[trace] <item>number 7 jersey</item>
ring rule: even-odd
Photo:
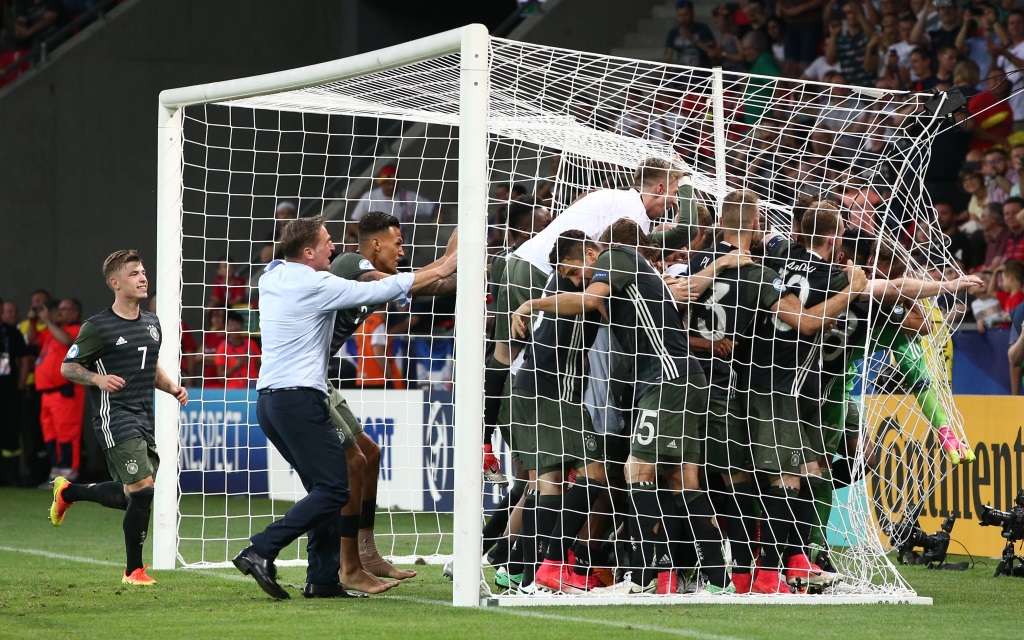
[[[84,322],[75,342],[70,348],[64,362],[79,364],[100,375],[116,375],[124,380],[125,386],[117,392],[109,393],[95,386],[88,387],[95,431],[101,448],[108,449],[124,441],[141,437],[151,444],[155,442],[153,407],[158,355],[162,339],[162,334],[158,317],[152,313],[140,310],[138,319],[130,320],[121,317],[108,308]]]

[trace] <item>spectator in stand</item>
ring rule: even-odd
[[[677,26],[673,27],[667,34],[663,62],[695,67],[710,67],[711,59],[717,56],[717,44],[713,34],[707,25],[694,21],[694,6],[691,0],[678,0],[675,5],[676,9]]]
[[[930,0],[928,5],[932,5],[936,8],[938,16],[938,24],[931,28],[926,28],[928,20],[924,11],[915,26],[912,37],[916,42],[921,39],[922,34],[927,34],[928,41],[933,51],[937,51],[944,46],[954,46],[961,29],[960,13],[953,0],[934,0],[933,4]]]
[[[1024,261],[1024,222],[1022,212],[1024,208],[1024,199],[1017,197],[1007,199],[1003,204],[1003,217],[1006,228],[1009,233],[1007,239],[1005,251],[1003,255],[1004,260],[1013,259],[1019,261]]]
[[[912,39],[914,29],[917,19],[913,13],[907,13],[900,14],[898,21],[898,41],[889,47],[888,54],[896,53],[898,60],[899,69],[904,69],[910,71],[910,80],[915,81],[918,79],[910,68],[910,56],[913,51],[921,42]]]
[[[0,301],[1,310],[0,315],[0,486],[17,484],[19,461],[21,455],[23,420],[23,398],[28,384],[27,380],[31,365],[31,356],[23,336],[16,326],[18,315],[16,305],[9,301]]]
[[[37,325],[37,331],[41,331],[45,329],[45,325],[38,319],[38,310],[49,304],[51,297],[49,292],[44,289],[36,289],[31,295],[29,309],[26,318],[18,324],[19,329],[27,339],[30,325],[34,323]]]
[[[964,191],[972,196],[966,210],[967,215],[961,215],[961,224],[968,224],[979,219],[986,205],[990,202],[1004,202],[1007,197],[1006,193],[998,190],[998,187],[987,187],[980,172],[971,169],[963,169],[960,175],[961,184]],[[978,227],[973,227],[968,230],[972,231]]]
[[[948,203],[936,202],[934,206],[936,211],[938,222],[941,230],[947,239],[945,250],[958,262],[962,271],[967,272],[973,271],[976,266],[976,259],[972,252],[972,246],[968,235],[959,229],[956,213]]]
[[[1015,396],[1020,394],[1022,371],[1022,364],[1024,364],[1024,330],[1022,326],[1024,322],[1024,303],[1018,305],[1010,312],[1011,326],[1009,341],[1008,357],[1010,368],[1010,377],[1011,395]]]
[[[1024,301],[1024,264],[1016,260],[1009,259],[1001,265],[983,273],[987,279],[988,285],[986,290],[975,292],[976,299],[972,305],[976,318],[981,316],[978,322],[978,331],[984,333],[987,328],[1002,325],[1010,325],[1010,312]],[[991,304],[990,300],[997,300],[998,308]]]
[[[760,0],[751,0],[743,5],[741,12],[737,14],[737,23],[742,27],[746,27],[747,31],[758,31],[764,33],[766,29],[766,24],[768,17],[764,3]]]
[[[39,345],[40,351],[35,367],[36,391],[41,395],[40,425],[51,468],[49,481],[40,485],[39,489],[50,489],[50,483],[60,475],[72,480],[79,477],[82,426],[85,396],[84,387],[68,381],[61,373],[61,367],[70,347],[78,336],[81,326],[81,302],[65,297],[52,311],[46,306],[37,312],[39,319],[46,327],[42,332],[36,332],[34,324],[30,326],[30,340]]]
[[[776,0],[776,14],[785,21],[784,42],[784,57],[788,74],[794,76],[804,73],[817,56],[822,39],[822,9],[827,0]]]
[[[725,71],[742,72],[746,70],[739,40],[739,27],[735,22],[736,12],[735,4],[724,4],[719,6],[712,12],[717,32],[720,34],[716,41],[716,52],[711,61],[713,65],[721,66]]]
[[[1008,138],[1013,132],[1013,112],[1009,102],[1005,100],[1011,84],[1007,79],[1005,73],[1001,68],[993,66],[985,82],[986,90],[971,98],[968,104],[968,112],[972,117],[964,122],[971,131],[973,136],[970,149],[987,150],[995,145],[1009,146]]]
[[[220,308],[227,306],[244,305],[248,303],[248,284],[245,278],[234,272],[228,259],[224,257],[218,262],[217,271],[210,296],[208,306]]]
[[[902,77],[903,86],[912,91],[925,92],[934,88],[938,83],[938,79],[933,73],[933,63],[931,50],[923,45],[914,49],[910,56],[910,73],[904,71]],[[918,80],[914,81],[910,79],[911,73],[917,76]]]
[[[953,76],[955,68],[959,60],[959,56],[956,46],[949,44],[934,49],[937,64],[935,74],[938,84],[953,84]]]
[[[347,233],[358,239],[357,224],[364,214],[370,211],[381,211],[395,215],[403,225],[410,223],[423,223],[436,222],[437,207],[413,190],[398,188],[399,178],[396,164],[387,164],[381,168],[376,182],[377,186],[362,196],[350,213]]]
[[[1012,197],[1021,197],[1021,176],[1024,175],[1024,146],[1015,146],[1011,151],[1011,166],[1016,173],[1017,179],[1012,187],[1009,195]]]
[[[875,72],[879,78],[884,78],[891,74],[898,78],[898,53],[893,49],[899,40],[899,22],[895,13],[886,13],[881,18],[881,27],[878,31],[871,33],[865,55],[865,67]]]
[[[766,21],[765,32],[769,39],[771,52],[787,76],[792,77],[799,75],[799,70],[798,66],[793,66],[792,69],[787,69],[785,63],[784,30],[782,21],[778,17],[772,16]]]
[[[998,14],[995,8],[987,5],[980,7],[980,15],[973,13],[979,11],[977,7],[970,9],[964,9],[961,25],[955,44],[960,54],[967,57],[978,65],[979,73],[979,78],[987,78],[992,58],[989,53],[989,46],[998,47],[1000,43],[995,27],[998,23]],[[979,84],[977,90],[982,92],[986,88],[984,84]]]
[[[397,359],[393,357],[391,340],[388,334],[385,312],[376,312],[367,318],[359,328],[355,336],[357,343],[357,369],[356,386],[364,388],[371,387],[405,389],[404,377]]]
[[[218,376],[215,360],[216,353],[225,339],[226,310],[222,308],[208,309],[206,329],[203,335],[203,365],[202,370],[204,387],[224,387],[224,379]]]
[[[969,101],[975,97],[980,93],[977,88],[980,80],[980,76],[978,66],[973,60],[967,59],[962,59],[954,66],[952,85],[959,87],[964,98]]]
[[[42,42],[55,33],[59,28],[63,9],[61,0],[25,0],[18,5],[13,34],[15,48],[25,50],[37,48]]]
[[[214,358],[218,378],[225,378],[225,387],[231,389],[247,389],[258,377],[261,351],[258,345],[245,334],[243,317],[237,311],[228,311],[226,315],[226,338],[217,348]]]
[[[980,223],[986,245],[983,264],[983,269],[990,269],[1002,263],[1005,258],[1006,246],[1010,233],[1004,221],[1003,210],[1004,203],[991,203],[986,206],[985,213],[981,218]]]
[[[1017,172],[1011,168],[1006,151],[1000,147],[992,147],[986,151],[982,172],[986,179],[986,184],[991,191],[994,187],[1008,196],[1013,187],[1018,181]]]
[[[827,77],[834,74],[841,74],[841,67],[837,64],[829,64],[825,56],[821,55],[816,58],[803,72],[801,79],[819,82],[824,82]]]
[[[923,21],[923,26],[918,35],[916,41],[920,42],[929,31],[938,27],[940,23],[939,17],[937,12],[934,8],[933,3],[928,0],[910,0],[909,4],[915,20],[915,26],[919,21]]]
[[[778,63],[770,52],[770,47],[768,37],[760,31],[750,31],[743,38],[741,42],[744,58],[750,65],[750,73],[763,76],[781,76],[782,72]],[[758,78],[752,78],[748,81],[744,103],[745,123],[753,125],[758,122],[772,97],[773,91],[770,80]]]
[[[826,41],[826,59],[831,64],[839,64],[846,79],[852,84],[858,86],[874,86],[875,76],[873,70],[866,69],[865,60],[869,39],[868,32],[873,32],[861,5],[853,2],[848,2],[843,7],[844,17],[841,30],[837,30],[830,21],[829,36]]]
[[[998,27],[997,32],[1000,36],[1000,44],[989,43],[989,53],[995,61],[991,67],[1000,67],[1005,71],[1012,88],[1010,92],[1009,102],[1014,115],[1014,130],[1024,130],[1024,11],[1016,9],[1008,14],[1005,36]]]

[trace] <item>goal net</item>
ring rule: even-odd
[[[741,341],[773,353],[789,342],[804,361],[771,357],[779,376],[836,371],[819,386],[793,384],[800,406],[830,403],[851,408],[823,431],[836,436],[826,447],[803,425],[792,431],[801,452],[791,496],[793,535],[775,545],[781,553],[827,551],[839,578],[807,594],[766,596],[824,602],[908,602],[916,596],[887,555],[909,519],[953,466],[942,456],[943,437],[967,442],[951,395],[946,348],[960,309],[953,295],[916,301],[922,285],[961,274],[947,250],[922,180],[941,118],[931,96],[779,79],[658,64],[489,38],[477,25],[370,54],[287,72],[165,92],[161,95],[158,308],[165,329],[181,323],[181,343],[169,339],[160,358],[166,370],[180,369],[193,399],[183,410],[158,395],[158,446],[174,476],[157,487],[155,566],[227,566],[235,553],[304,494],[297,476],[262,436],[256,417],[259,328],[258,278],[289,215],[323,214],[339,253],[358,251],[357,219],[367,211],[382,210],[400,217],[406,268],[420,268],[443,256],[458,228],[458,294],[378,309],[332,356],[328,373],[380,453],[379,472],[363,476],[364,491],[362,528],[372,527],[378,550],[397,564],[441,564],[454,557],[455,604],[592,602],[763,601],[711,593],[708,584],[745,571],[730,534],[728,502],[747,494],[750,549],[763,557],[774,475],[736,461],[731,471],[756,471],[745,485],[727,485],[707,463],[706,445],[741,452],[750,433],[716,441],[708,417],[739,424],[757,417],[781,444],[792,420],[816,421],[805,414],[757,413],[744,397],[786,395],[780,390],[752,393],[739,381]],[[629,190],[639,164],[659,157],[685,173],[678,210],[700,203],[719,227],[723,202],[737,189],[757,194],[764,235],[798,241],[795,215],[813,216],[819,200],[835,201],[846,228],[860,231],[842,256],[859,262],[871,278],[914,279],[903,298],[864,295],[854,311],[844,308],[813,335],[762,334],[755,323],[777,321],[762,309],[740,334],[696,321],[702,309],[716,311],[707,297],[675,311],[688,328],[693,354],[734,371],[701,384],[651,380],[645,347],[626,349],[620,340],[641,326],[601,325],[578,372],[556,371],[554,380],[576,379],[586,399],[563,399],[536,384],[529,395],[516,389],[522,360],[536,349],[529,338],[511,343],[518,352],[491,443],[512,483],[512,491],[481,478],[485,381],[499,304],[485,301],[493,255],[539,230],[543,211],[507,233],[518,193],[529,194],[556,218],[595,189]],[[565,567],[590,585],[578,594],[529,582],[547,551],[563,545],[572,552]],[[637,498],[632,455],[652,468],[657,521],[645,530],[643,499]],[[685,448],[698,446],[696,485],[675,486],[680,461],[668,449],[675,428]],[[665,251],[656,258],[634,258],[633,279],[653,262],[675,274],[688,254]],[[654,346],[685,330],[668,315],[646,317]],[[808,302],[808,281],[791,269],[770,287]],[[699,229],[694,218],[688,255],[714,245],[722,229]],[[613,272],[607,309],[622,308],[625,286]],[[585,485],[596,489],[572,519],[571,490]],[[481,527],[494,516],[510,523],[482,544]],[[712,345],[732,336],[733,351],[700,353],[699,338]],[[513,582],[495,586],[495,568],[480,559],[487,550]],[[303,563],[304,550],[299,542],[279,556],[279,563]],[[575,455],[572,425],[583,420],[583,454]],[[533,440],[504,426],[526,420]],[[916,317],[919,333],[900,325],[899,314]],[[669,209],[651,212],[669,223],[677,210],[669,197]],[[648,434],[652,405],[664,424]],[[641,207],[662,194],[641,189]],[[726,272],[713,278],[709,290],[729,283]],[[845,482],[833,481],[829,469],[844,468]],[[550,523],[572,527],[555,537]],[[530,466],[543,480],[528,485]],[[587,475],[597,461],[605,477]],[[824,471],[810,482],[812,461]]]

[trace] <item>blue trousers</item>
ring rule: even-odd
[[[323,395],[314,389],[296,389],[260,395],[257,404],[258,421],[267,438],[296,471],[308,495],[294,504],[281,519],[272,523],[262,532],[252,536],[251,541],[256,552],[267,558],[276,558],[279,552],[303,534],[307,534],[307,582],[316,585],[332,585],[337,583],[340,564],[340,510],[349,500],[348,475],[344,451],[330,417]]]

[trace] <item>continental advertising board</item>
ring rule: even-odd
[[[951,536],[950,553],[963,553],[965,549],[975,556],[999,557],[1006,543],[999,527],[981,527],[978,518],[984,504],[1003,511],[1013,508],[1015,497],[1024,484],[1024,398],[1008,396],[982,396],[961,395],[953,397],[956,408],[963,417],[965,431],[977,457],[976,462],[951,468],[940,452],[929,425],[911,396],[883,396],[866,398],[864,409],[874,438],[885,451],[877,472],[868,474],[868,491],[874,505],[876,522],[882,517],[898,517],[923,500],[919,525],[927,534],[936,532],[945,518],[955,512],[960,513]],[[935,488],[927,498],[921,498],[929,485]]]

